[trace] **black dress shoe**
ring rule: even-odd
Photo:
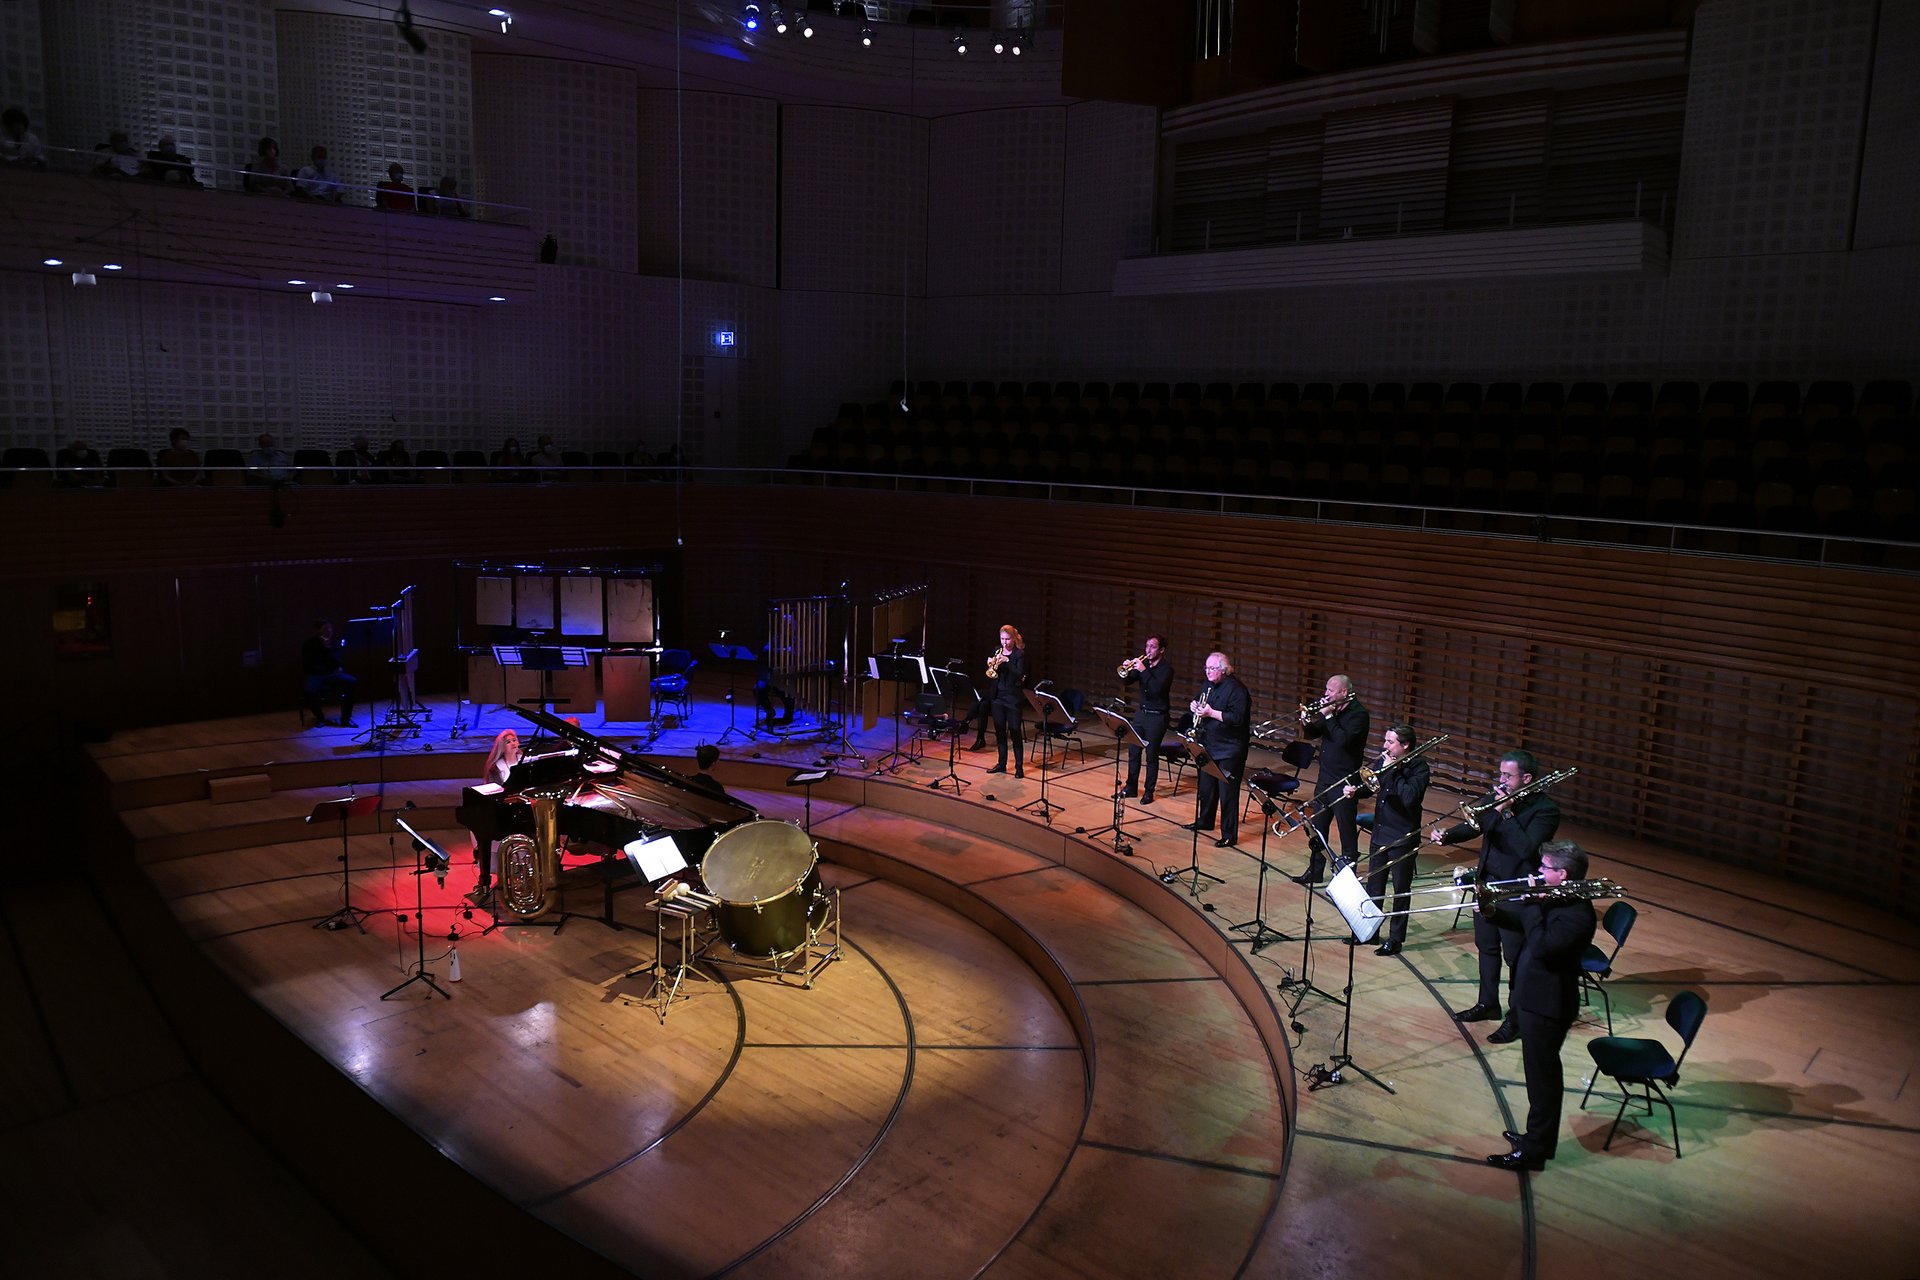
[[[1210,825],[1204,826],[1198,823],[1188,823],[1182,824],[1181,829],[1187,830],[1191,832],[1202,833],[1213,830]]]
[[[1317,879],[1313,875],[1306,873],[1286,877],[1291,881],[1304,887],[1314,887],[1317,883]]]
[[[1517,1150],[1521,1145],[1523,1140],[1523,1136],[1517,1132],[1509,1130],[1504,1130],[1501,1135],[1503,1139],[1509,1143],[1509,1145]]]
[[[1476,1004],[1454,1015],[1455,1021],[1460,1023],[1479,1022],[1497,1019],[1502,1014],[1499,1005]]]
[[[1497,1044],[1511,1043],[1518,1038],[1517,1026],[1510,1021],[1503,1021],[1499,1027],[1488,1037],[1488,1043]]]
[[[339,721],[339,727],[357,727],[356,722],[350,719],[344,718]]]
[[[1497,1168],[1515,1171],[1543,1171],[1546,1162],[1542,1157],[1533,1156],[1516,1149],[1504,1154],[1487,1156],[1487,1163]]]
[[[1401,943],[1389,941],[1382,944],[1375,949],[1375,954],[1382,956],[1391,956],[1401,953]]]
[[[1007,772],[1005,764],[998,764],[988,767],[985,772],[989,774],[1003,774]]]
[[[988,747],[983,737],[968,745],[967,750],[972,751],[986,751]]]
[[[1215,847],[1224,848],[1237,847],[1237,841],[1224,838],[1219,838],[1214,841]]]
[[[1122,798],[1135,798],[1137,794],[1136,790],[1128,789],[1122,789],[1117,794]]]
[[[1024,778],[1024,768],[1021,766],[1015,766],[1014,776],[1017,778]]]
[[[1147,792],[1139,798],[1142,804],[1153,804],[1155,798],[1153,792]]]

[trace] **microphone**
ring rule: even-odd
[[[434,869],[438,887],[444,888],[449,867],[449,860],[442,858],[436,859]]]

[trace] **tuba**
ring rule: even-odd
[[[523,920],[538,918],[550,909],[549,895],[556,885],[559,867],[558,844],[559,798],[551,795],[537,795],[530,797],[513,797],[507,802],[531,805],[533,835],[515,833],[504,838],[497,848],[499,896],[502,903],[511,914]]]

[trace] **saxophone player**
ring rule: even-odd
[[[988,658],[985,670],[989,680],[988,704],[994,728],[999,761],[985,772],[1004,774],[1007,770],[1008,744],[1011,737],[1015,777],[1024,777],[1021,705],[1021,693],[1027,673],[1024,641],[1018,629],[1007,623],[999,629],[999,647]]]
[[[1190,706],[1195,719],[1195,737],[1226,780],[1222,783],[1203,770],[1197,772],[1198,808],[1195,821],[1187,829],[1199,832],[1211,831],[1218,807],[1221,835],[1215,842],[1216,847],[1231,847],[1237,843],[1240,786],[1250,739],[1251,703],[1247,687],[1232,674],[1232,666],[1225,653],[1213,652],[1205,659],[1206,684]]]
[[[1440,845],[1460,843],[1481,835],[1482,849],[1476,874],[1476,885],[1534,875],[1539,872],[1542,846],[1556,833],[1562,815],[1557,804],[1542,790],[1514,799],[1513,794],[1533,782],[1539,766],[1532,753],[1516,748],[1499,757],[1497,786],[1481,802],[1490,804],[1473,824],[1463,822],[1448,828],[1433,827],[1429,838]],[[1511,974],[1523,941],[1522,931],[1475,914],[1474,930],[1478,959],[1478,998],[1474,1005],[1454,1015],[1462,1023],[1501,1018],[1500,979],[1503,962]],[[1512,1009],[1512,986],[1510,977],[1507,1016],[1489,1038],[1490,1043],[1508,1043],[1519,1035]]]
[[[1146,751],[1132,743],[1128,744],[1128,768],[1126,782],[1121,795],[1128,798],[1138,795],[1143,803],[1153,803],[1159,766],[1158,751],[1168,729],[1170,710],[1170,692],[1174,677],[1173,667],[1167,658],[1164,639],[1156,634],[1148,636],[1142,655],[1120,664],[1119,673],[1124,683],[1139,685],[1139,705],[1132,722],[1133,729],[1147,745]],[[1145,757],[1145,791],[1138,791],[1143,753]]]

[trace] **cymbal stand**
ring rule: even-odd
[[[1273,817],[1279,806],[1268,793],[1249,780],[1246,784],[1251,792],[1258,798],[1262,815],[1262,830],[1259,867],[1256,884],[1255,914],[1250,920],[1228,926],[1231,931],[1248,933],[1252,953],[1256,954],[1271,941],[1287,941],[1289,936],[1268,926],[1264,919],[1264,880],[1269,868],[1267,849]]]

